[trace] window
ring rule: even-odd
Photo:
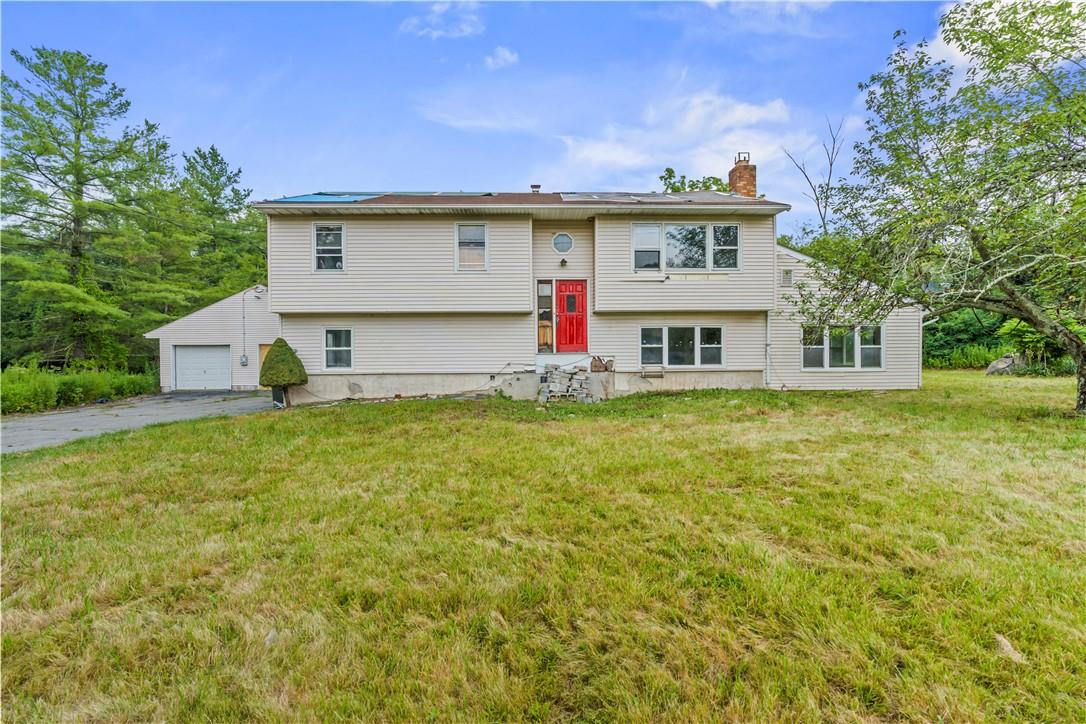
[[[344,270],[344,225],[340,223],[315,223],[314,228],[314,239],[315,269],[320,271],[337,270]]]
[[[864,326],[859,328],[860,362],[860,366],[866,368],[882,368],[882,328],[878,326]]]
[[[855,327],[841,326],[822,327],[806,326],[802,328],[802,368],[807,369],[881,369],[883,364],[882,327],[877,325]]]
[[[556,233],[552,239],[552,246],[555,251],[560,254],[565,254],[572,250],[574,243],[573,238],[569,233]]]
[[[353,363],[352,356],[352,329],[325,329],[324,334],[325,369],[350,369]]]
[[[828,347],[829,361],[829,367],[833,368],[848,367],[855,367],[855,330],[847,327],[830,327],[828,335],[829,343]]]
[[[785,287],[791,287],[793,284],[793,270],[789,269],[783,269],[781,272],[780,286]]]
[[[666,245],[666,261],[668,269],[686,269],[698,270],[706,268],[706,227],[698,225],[667,225],[665,229]]]
[[[821,327],[803,327],[802,334],[802,343],[803,347],[802,364],[803,368],[824,368],[825,352],[825,330]]]
[[[660,238],[661,226],[657,224],[634,224],[632,230],[634,269],[660,269]]]
[[[634,270],[703,271],[730,271],[739,269],[740,255],[740,226],[736,223],[634,223],[631,229]]]
[[[723,329],[714,327],[702,327],[700,330],[700,337],[699,341],[700,351],[700,364],[705,365],[721,365],[723,362]]]
[[[641,365],[663,365],[663,328],[641,328]]]
[[[713,269],[738,269],[739,228],[738,224],[714,224],[713,228]]]
[[[456,224],[457,240],[457,262],[456,267],[458,271],[485,271],[487,258],[486,241],[486,224]]]
[[[641,329],[641,366],[664,364],[666,349],[666,365],[670,367],[724,366],[724,332],[723,327],[674,326],[672,327],[647,327]]]
[[[541,353],[549,353],[554,351],[553,297],[552,290],[552,281],[538,281],[537,286],[537,351]]]

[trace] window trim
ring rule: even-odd
[[[489,264],[490,260],[489,225],[487,221],[463,221],[454,223],[453,245],[454,257],[454,268],[455,272],[476,273],[490,272]],[[482,268],[461,268],[459,256],[460,241],[459,236],[459,230],[461,226],[482,226],[484,231],[484,263]]]
[[[639,325],[637,338],[638,344],[638,361],[641,368],[645,367],[642,357],[642,350],[646,345],[641,344],[643,331],[647,329],[662,329],[662,365],[664,369],[673,369],[678,371],[703,369],[710,370],[726,370],[728,365],[727,354],[727,330],[725,324],[704,324],[662,323],[654,325],[650,324]],[[695,363],[691,365],[673,365],[669,363],[669,338],[668,331],[669,327],[682,328],[692,328],[694,332],[694,342]],[[701,329],[719,329],[721,333],[721,362],[717,364],[701,364]],[[647,345],[654,347],[658,345]],[[711,347],[716,345],[705,345]]]
[[[321,371],[337,373],[350,372],[354,372],[355,348],[355,330],[353,326],[325,326],[321,328]],[[349,367],[327,367],[327,353],[330,349],[335,350],[349,349],[351,356],[351,363]],[[327,333],[330,331],[348,331],[350,334],[350,348],[336,347],[327,348]]]
[[[563,256],[572,253],[576,247],[576,242],[575,237],[572,233],[564,231],[560,231],[553,234],[551,240],[551,247],[552,251],[560,256]],[[556,249],[554,242],[558,235],[565,235],[569,237],[571,241],[571,245],[568,251],[561,252]]]
[[[629,231],[629,260],[630,268],[635,274],[680,275],[721,275],[739,273],[743,271],[744,223],[740,220],[662,220],[639,220],[630,222]],[[666,226],[706,226],[706,266],[702,268],[672,268],[667,266]],[[637,269],[635,262],[634,227],[639,225],[656,226],[658,230],[658,246],[660,262],[660,269]],[[736,247],[737,264],[735,268],[716,268],[712,267],[714,244],[712,226],[735,226],[737,230],[737,243]]]
[[[819,367],[809,367],[803,364],[803,350],[811,345],[803,345],[803,329],[814,325],[799,325],[800,351],[799,359],[801,372],[823,373],[828,372],[832,373],[873,372],[886,371],[886,335],[885,322],[878,324],[853,325],[852,330],[854,341],[854,365],[849,367],[829,367],[829,331],[831,327],[849,326],[847,325],[822,325],[822,332],[823,365]],[[867,367],[861,366],[862,356],[862,347],[872,348],[876,347],[880,348],[880,365],[876,367]],[[860,331],[861,327],[879,327],[880,345],[860,345]]]
[[[341,273],[347,271],[347,222],[339,220],[322,220],[311,222],[311,249],[312,271],[315,273]],[[338,269],[319,269],[317,263],[317,226],[337,225],[341,227],[341,248],[342,268]]]

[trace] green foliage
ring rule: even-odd
[[[925,362],[934,366],[948,366],[955,367],[959,365],[939,365],[934,360],[947,360],[957,350],[967,347],[977,347],[1001,351],[1005,345],[1003,341],[996,333],[1003,320],[1003,316],[980,310],[970,310],[966,309],[947,313],[924,327],[923,342]]]
[[[1030,361],[1042,362],[1062,356],[1063,352],[1062,346],[1048,336],[1041,333],[1032,327],[1016,319],[1009,319],[998,329],[998,335],[1006,345],[1021,353]],[[1082,338],[1086,340],[1086,325],[1079,324],[1072,320],[1068,319],[1062,322]]]
[[[27,54],[15,51],[3,77],[3,176],[0,184],[5,215],[0,302],[4,309],[0,361],[5,367],[32,353],[43,363],[68,366],[85,360],[89,367],[144,369],[157,352],[156,344],[142,333],[248,286],[266,281],[264,219],[246,207],[250,191],[240,187],[240,169],[231,168],[214,146],[182,154],[182,168],[176,168],[168,143],[153,123],[128,124],[130,107],[123,90],[107,80],[106,66],[81,53],[38,48]]]
[[[978,0],[949,6],[940,23],[942,40],[967,59],[957,70],[932,55],[927,44],[900,41],[884,68],[861,85],[867,107],[866,138],[856,143],[851,180],[840,180],[833,190],[833,222],[820,245],[809,285],[797,285],[805,316],[813,320],[873,321],[906,304],[919,303],[939,313],[968,307],[1023,321],[1074,358],[1083,371],[1076,408],[1086,414],[1086,342],[1068,326],[1067,320],[1086,325],[1086,250],[1082,232],[1086,221],[1086,3]]]
[[[54,408],[77,405],[93,402],[103,398],[114,399],[156,392],[159,388],[159,379],[157,371],[152,369],[138,374],[108,370],[90,370],[58,372],[28,367],[11,366],[0,373],[0,408],[4,414],[19,412],[37,412]]]
[[[32,412],[50,409],[56,406],[58,394],[58,382],[56,376],[29,368],[9,367],[0,374],[0,410],[5,414],[16,412]]]
[[[1051,361],[1035,361],[1011,368],[1010,373],[1018,376],[1041,377],[1071,376],[1076,374],[1076,367],[1073,360],[1067,356],[1063,356]]]
[[[668,167],[659,178],[663,186],[663,191],[668,192],[698,191],[702,190],[728,192],[730,187],[722,178],[714,176],[706,176],[699,179],[693,178],[689,179],[684,175],[677,176],[674,168]]]
[[[925,353],[925,365],[939,369],[984,369],[994,361],[1008,352],[1008,348],[1002,347],[991,347],[980,344],[968,344],[951,349],[947,354],[939,356],[929,356]]]
[[[306,370],[295,352],[283,338],[277,338],[267,353],[261,368],[259,380],[261,385],[267,387],[287,387],[306,384],[308,380]]]

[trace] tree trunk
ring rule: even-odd
[[[1077,362],[1077,386],[1076,409],[1077,414],[1086,416],[1086,358]]]

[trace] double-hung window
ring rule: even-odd
[[[740,232],[739,223],[633,223],[631,232],[634,270],[649,270],[687,272],[738,271],[740,258]]]
[[[873,325],[856,327],[842,326],[805,326],[802,330],[802,367],[807,370],[832,369],[880,369],[883,363],[882,334],[882,326]]]
[[[487,228],[485,224],[477,223],[462,223],[456,225],[456,270],[461,271],[485,271],[487,267]]]
[[[641,365],[664,365],[671,367],[724,366],[724,329],[718,326],[671,326],[667,327],[641,327]]]
[[[661,224],[634,224],[632,230],[633,254],[634,270],[659,270],[661,265],[660,242]]]
[[[329,369],[351,369],[353,365],[353,329],[324,329],[324,368]]]
[[[319,223],[314,224],[314,266],[317,271],[344,270],[344,244],[345,228],[343,223]]]

